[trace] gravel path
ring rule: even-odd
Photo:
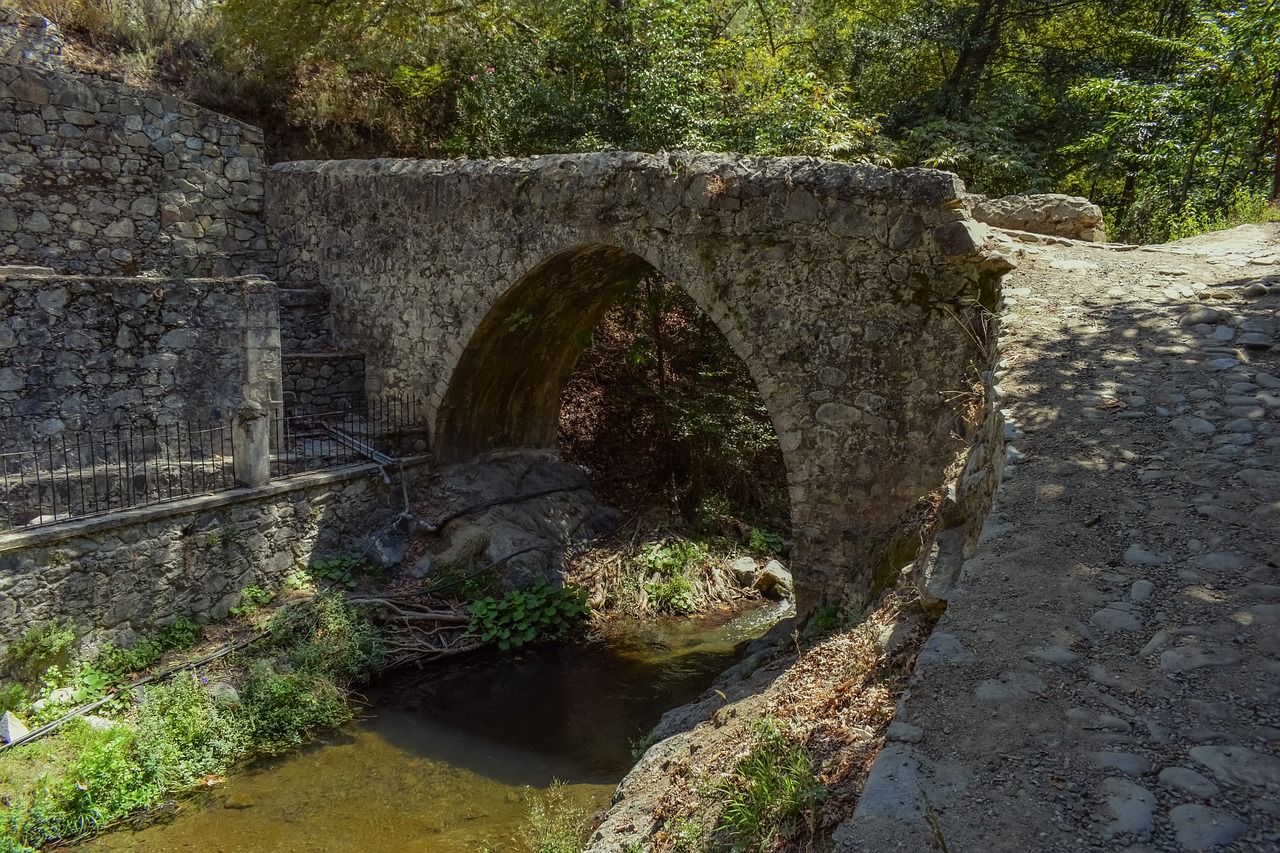
[[[836,833],[840,850],[983,851],[1280,851],[1280,346],[1280,226],[1247,226],[1166,246],[1126,250],[1047,238],[1001,235],[1021,265],[1006,281],[1002,339],[1009,472],[975,558],[966,564],[957,596],[930,639],[854,817]]]

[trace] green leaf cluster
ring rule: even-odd
[[[0,851],[24,851],[113,823],[126,815],[152,807],[169,794],[197,784],[255,753],[271,753],[293,747],[320,731],[350,721],[354,707],[345,686],[368,673],[380,657],[381,645],[372,626],[336,593],[293,605],[273,613],[268,638],[237,654],[250,672],[236,691],[215,693],[199,673],[179,673],[171,682],[146,685],[146,699],[114,725],[99,729],[78,718],[48,738],[17,747],[0,766],[0,785],[7,792],[0,804]],[[76,687],[100,691],[120,677],[120,667],[134,667],[156,650],[194,641],[199,629],[181,620],[144,645],[150,652],[109,650],[92,665],[75,668]],[[65,680],[56,664],[44,672],[51,685]]]
[[[468,630],[486,642],[496,642],[499,648],[505,651],[539,639],[559,636],[589,614],[585,590],[576,586],[552,587],[543,577],[537,577],[528,589],[507,591],[500,599],[490,596],[472,602],[467,608],[472,618]]]
[[[358,584],[353,574],[364,567],[364,560],[362,556],[357,554],[343,554],[332,557],[312,560],[309,565],[309,571],[313,579],[317,581],[323,580],[338,586],[354,589]]]

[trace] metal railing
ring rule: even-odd
[[[231,433],[229,424],[176,423],[167,425],[126,427],[105,431],[64,434],[41,441],[28,449],[0,453],[0,530],[31,527],[74,518],[83,518],[217,491],[233,487]]]
[[[422,423],[425,408],[417,398],[372,398],[359,408],[309,414],[290,415],[276,420],[272,432],[275,451],[272,456],[271,475],[275,478],[372,461],[385,465],[400,458],[426,449],[426,433]]]
[[[0,532],[95,516],[235,488],[232,424],[177,424],[66,434],[41,441],[27,449],[0,453]],[[271,479],[372,461],[384,466],[427,448],[423,405],[414,398],[371,399],[360,407],[339,411],[274,418],[272,426]]]

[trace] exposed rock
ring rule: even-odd
[[[966,195],[965,201],[975,219],[996,227],[1096,242],[1106,241],[1102,210],[1086,198],[1057,194],[1032,194],[1008,196],[994,199],[978,195]]]
[[[205,688],[213,699],[216,704],[226,707],[238,706],[242,703],[239,694],[233,686],[224,682],[210,682]]]
[[[737,582],[744,587],[752,587],[755,582],[758,569],[757,561],[753,558],[748,556],[744,556],[736,559],[732,562],[730,568]]]
[[[27,735],[30,731],[25,724],[10,711],[6,711],[0,717],[0,741],[10,743]]]
[[[779,562],[771,559],[764,567],[759,570],[754,582],[754,588],[767,597],[778,599],[792,598],[794,587],[791,573]]]

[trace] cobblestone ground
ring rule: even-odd
[[[977,556],[966,564],[957,595],[928,644],[855,815],[836,835],[842,850],[1039,851],[1280,851],[1280,347],[1280,226],[1247,226],[1166,246],[1124,250],[1051,238],[1007,237],[1021,267],[1007,279],[1003,337],[1009,471]]]

